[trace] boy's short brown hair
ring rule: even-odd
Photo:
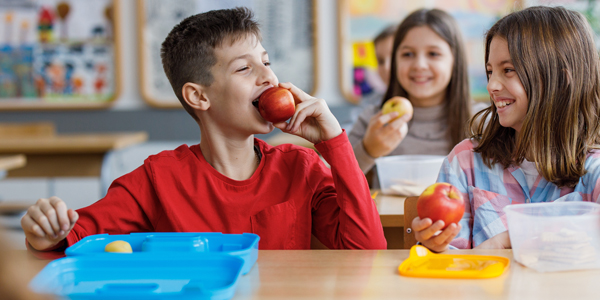
[[[183,98],[182,89],[185,83],[190,82],[197,83],[204,86],[210,86],[214,79],[210,70],[216,63],[215,48],[219,47],[226,41],[232,44],[247,35],[255,35],[260,42],[261,38],[259,24],[255,20],[251,10],[244,7],[238,7],[231,9],[215,10],[190,16],[182,21],[172,29],[161,46],[161,57],[164,70],[177,97],[186,111],[196,119],[195,113]]]

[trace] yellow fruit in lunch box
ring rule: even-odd
[[[398,117],[394,119],[399,118],[408,113],[413,114],[413,108],[410,101],[402,97],[396,96],[387,100],[384,104],[382,108],[382,112],[384,115],[395,111],[399,113]]]
[[[105,246],[105,252],[130,253],[134,252],[133,251],[131,246],[127,241],[117,240],[110,243]]]

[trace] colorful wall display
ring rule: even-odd
[[[0,0],[0,109],[40,109],[63,108],[105,108],[116,98],[118,91],[118,72],[115,21],[117,17],[114,0]]]
[[[182,108],[163,70],[160,55],[160,46],[172,28],[185,18],[195,14],[212,10],[245,6],[253,10],[256,18],[260,24],[263,38],[262,45],[268,51],[271,67],[281,82],[289,81],[308,93],[314,93],[316,89],[317,77],[316,33],[317,27],[315,12],[315,0],[223,0],[219,1],[209,0],[138,0],[138,11],[140,47],[140,81],[143,98],[152,106],[166,108]]]

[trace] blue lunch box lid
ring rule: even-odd
[[[200,299],[223,300],[232,298],[236,289],[244,262],[241,258],[228,255],[206,253],[202,255],[166,255],[128,255],[78,256],[62,258],[51,262],[30,282],[29,287],[35,292],[55,295],[72,299]]]

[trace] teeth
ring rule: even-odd
[[[500,101],[496,102],[496,107],[501,108],[502,108],[509,105],[513,103],[515,101]]]

